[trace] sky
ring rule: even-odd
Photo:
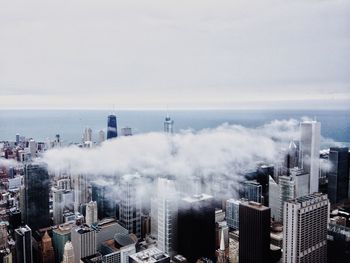
[[[43,0],[21,1],[2,1],[0,8],[0,108],[77,108],[116,109],[213,108],[261,108],[350,109],[350,0],[211,0],[148,0],[124,0],[71,0],[49,1]]]

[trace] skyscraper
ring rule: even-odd
[[[97,252],[96,247],[97,249],[96,238],[96,231],[90,228],[91,227],[82,226],[78,226],[80,227],[73,228],[71,234],[71,240],[74,252],[75,262],[75,263],[79,263],[81,258],[88,256],[94,255]]]
[[[239,263],[263,263],[270,262],[270,208],[264,206],[256,202],[251,201],[247,202],[242,202],[239,207]]]
[[[98,217],[100,220],[106,217],[116,217],[116,212],[115,193],[114,195],[115,190],[113,188],[113,184],[105,180],[96,180],[91,183],[92,189],[92,201],[97,201]]]
[[[262,186],[256,181],[244,181],[243,184],[242,190],[241,197],[247,199],[247,200],[256,202],[260,203],[263,201],[262,198]]]
[[[64,251],[62,263],[74,263],[76,262],[74,254],[74,250],[71,242],[69,241],[67,241],[64,247]]]
[[[329,202],[327,196],[320,193],[316,193],[305,196],[284,202],[283,231],[283,263],[295,263],[310,262],[327,263],[327,229],[329,214]]]
[[[100,130],[98,134],[98,143],[101,144],[104,140],[105,142],[105,132],[102,130]]]
[[[74,225],[72,224],[65,224],[57,227],[58,228],[53,229],[52,233],[53,237],[52,238],[53,243],[55,252],[56,262],[60,262],[62,261],[65,248],[65,244],[71,239],[71,231]]]
[[[157,228],[158,232],[157,239],[158,240],[157,244],[159,249],[164,252],[171,256],[175,255],[176,248],[177,226],[177,218],[178,210],[176,196],[175,185],[175,181],[170,180],[163,178],[159,178],[157,188],[157,204],[158,224]]]
[[[122,136],[132,136],[132,131],[131,127],[123,127],[122,129],[121,127],[121,132]]]
[[[229,228],[237,230],[239,229],[239,206],[241,202],[241,200],[230,199],[226,201],[226,218],[227,224],[229,227]]]
[[[329,154],[329,160],[331,164],[330,170],[328,174],[328,196],[331,203],[337,203],[340,201],[348,198],[349,176],[349,147],[331,147]]]
[[[137,182],[137,178],[129,178],[133,175],[129,176],[126,176],[122,179],[120,187],[120,212],[119,212],[121,224],[127,229],[128,229],[130,233],[134,233],[139,239],[141,236],[141,200],[136,189]]]
[[[43,164],[27,164],[25,167],[24,181],[25,187],[23,192],[25,197],[23,198],[24,204],[24,221],[33,231],[41,228],[49,226],[50,221],[49,208],[49,183],[50,185],[49,177],[46,166]]]
[[[169,117],[171,116],[167,115],[164,122],[164,131],[165,133],[169,133],[171,134],[173,133],[173,129],[174,121]]]
[[[108,116],[107,127],[107,140],[110,139],[114,138],[118,136],[117,129],[117,120],[116,115],[111,114],[111,115]]]
[[[26,225],[15,230],[16,251],[16,256],[17,262],[26,263],[32,263],[33,261],[32,245],[32,241],[31,237],[32,233],[31,229]]]
[[[299,164],[305,172],[310,174],[309,193],[318,192],[319,186],[319,173],[320,163],[319,159],[320,151],[320,137],[321,123],[314,121],[305,121],[300,124],[300,153],[299,157],[301,161]]]
[[[86,127],[84,131],[83,138],[83,142],[88,142],[92,141],[92,129],[88,127]]]
[[[41,262],[44,263],[50,263],[54,262],[55,258],[54,257],[54,249],[53,249],[51,237],[49,236],[47,230],[41,240]]]
[[[198,195],[190,196],[180,200],[178,214],[178,253],[187,258],[189,262],[195,262],[200,258],[205,257],[215,261],[215,250],[216,246],[215,233],[215,214],[214,201],[213,197],[205,194]]]
[[[97,214],[97,205],[96,201],[90,201],[90,202],[86,204],[86,215],[85,220],[86,218],[86,223],[89,227],[90,226],[98,221]]]
[[[74,208],[75,212],[78,212],[81,204],[84,204],[88,202],[88,187],[87,176],[85,175],[80,174],[76,176],[75,175],[74,182]]]

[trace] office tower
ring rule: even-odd
[[[196,262],[196,260],[202,257],[210,258],[211,260],[215,260],[215,209],[213,204],[214,200],[213,197],[205,194],[197,195],[184,198],[179,201],[178,224],[178,253],[187,258],[189,262]]]
[[[115,115],[112,114],[108,116],[107,131],[107,140],[110,139],[114,138],[118,136],[117,129],[117,119]]]
[[[32,243],[31,234],[32,236],[32,230],[28,227],[30,226],[26,225],[15,230],[16,251],[16,256],[17,262],[26,263],[31,263],[33,262]]]
[[[319,186],[319,171],[320,163],[319,159],[320,153],[320,137],[321,123],[314,121],[305,121],[300,124],[300,153],[299,157],[302,161],[298,164],[303,168],[305,172],[310,174],[309,189],[309,193],[318,192]]]
[[[83,226],[79,226],[74,228],[73,228],[71,232],[71,240],[74,252],[75,262],[75,263],[79,263],[81,258],[93,255],[97,252],[96,247],[97,249],[96,238],[96,231],[89,227]]]
[[[70,178],[61,178],[63,179],[59,179],[57,182],[57,189],[59,189],[68,190],[68,191],[72,189],[71,186],[71,182]]]
[[[5,248],[7,247],[8,231],[7,226],[7,222],[6,224],[3,220],[1,223],[0,221],[0,248]]]
[[[137,179],[133,180],[134,179],[127,179],[124,177],[121,182],[120,189],[120,212],[119,212],[121,224],[127,229],[128,229],[130,233],[134,233],[139,239],[141,236],[141,201],[140,197],[136,191]]]
[[[121,130],[121,135],[124,136],[132,136],[132,129],[129,127],[123,127]]]
[[[151,210],[150,214],[151,220],[151,236],[157,238],[158,236],[158,200],[156,196],[151,198]]]
[[[239,229],[239,206],[242,201],[240,200],[230,199],[226,201],[226,218],[227,224],[229,227],[229,228],[237,230]]]
[[[113,238],[102,242],[100,251],[103,256],[103,262],[124,263],[128,263],[129,261],[129,256],[136,253],[135,240],[128,234],[117,233]]]
[[[20,141],[20,134],[17,133],[16,136],[16,144],[18,145]]]
[[[32,158],[36,157],[37,147],[37,143],[32,139],[30,139],[28,143],[29,152],[30,152]]]
[[[164,122],[164,132],[167,133],[171,134],[173,133],[173,129],[174,121],[172,120],[171,119],[169,115],[167,115]]]
[[[73,246],[71,242],[69,241],[67,241],[64,246],[64,251],[62,263],[75,263],[76,261],[75,259]]]
[[[285,167],[288,169],[295,168],[293,167],[298,167],[299,161],[299,155],[298,151],[299,151],[298,147],[293,140],[292,140],[289,145],[288,148],[286,155],[285,163]]]
[[[331,164],[330,170],[328,174],[328,195],[329,199],[332,204],[337,203],[343,200],[348,198],[349,174],[349,147],[331,147],[329,154],[329,160]]]
[[[74,225],[75,224],[71,224],[67,224],[59,225],[57,228],[53,229],[52,234],[52,239],[55,252],[55,254],[56,262],[60,262],[63,260],[63,256],[65,248],[65,244],[71,239],[71,231]]]
[[[242,190],[241,197],[247,199],[247,200],[256,202],[261,203],[262,201],[262,186],[256,181],[244,181],[242,186]]]
[[[251,201],[247,202],[241,202],[239,209],[239,262],[242,263],[252,262],[256,263],[263,262],[270,262],[270,208],[264,206],[256,202]]]
[[[94,201],[90,201],[90,202],[86,204],[86,218],[85,216],[86,223],[88,226],[92,226],[90,225],[97,223],[98,220],[97,215],[97,203]]]
[[[157,206],[158,221],[157,219],[158,224],[157,231],[158,229],[157,240],[157,244],[159,249],[164,252],[171,256],[175,254],[176,249],[177,231],[177,219],[178,209],[176,195],[175,185],[175,181],[170,180],[163,178],[158,178],[157,187],[157,198],[158,208]]]
[[[61,145],[60,135],[58,134],[55,135],[54,147],[60,147]]]
[[[100,219],[102,219],[106,217],[116,217],[116,213],[115,192],[114,185],[107,181],[103,180],[96,180],[98,181],[94,181],[91,183],[92,189],[92,201],[97,201],[98,217]]]
[[[340,225],[330,223],[328,227],[327,246],[327,255],[328,259],[327,262],[347,263],[350,262],[350,228]]]
[[[310,262],[327,263],[327,227],[329,215],[329,202],[327,196],[320,193],[316,193],[290,200],[284,203],[283,232],[283,263],[293,263]]]
[[[280,186],[277,182],[277,178],[275,179],[271,176],[270,175],[269,182],[269,197],[270,199],[269,206],[271,209],[271,218],[275,221],[282,221],[282,218],[280,217],[281,213],[281,199]]]
[[[46,166],[42,164],[27,164],[25,167],[24,179],[24,183],[25,187],[23,190],[24,195],[23,198],[24,203],[23,207],[24,209],[23,213],[25,222],[33,231],[42,228],[49,226],[50,222],[49,207],[49,183],[50,185],[49,177]]]
[[[83,142],[88,142],[92,141],[92,129],[87,127],[88,128],[85,128],[83,136]]]
[[[53,188],[52,187],[53,203],[53,221],[55,225],[62,224],[63,222],[63,213],[66,209],[70,209],[73,208],[73,192],[68,190]]]
[[[79,211],[81,205],[87,203],[88,201],[88,187],[87,176],[85,175],[80,174],[76,176],[75,175],[74,182],[74,211],[77,212]]]
[[[275,168],[274,165],[273,165],[262,164],[258,165],[256,172],[256,176],[255,180],[261,185],[261,189],[262,193],[261,194],[263,198],[262,202],[263,205],[268,206],[269,204],[269,176],[275,177],[274,176],[274,172]]]
[[[48,235],[47,230],[41,240],[41,262],[44,263],[50,263],[54,262],[55,258],[54,257],[54,249],[53,249],[51,237]]]
[[[102,130],[100,130],[98,134],[98,139],[99,137],[98,142],[100,144],[105,141],[105,132]]]
[[[132,263],[170,263],[170,257],[162,251],[156,248],[148,248],[148,249],[141,251],[135,254],[129,256],[129,262]]]

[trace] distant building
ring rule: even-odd
[[[65,242],[64,251],[62,263],[74,263],[76,262],[74,254],[74,250],[71,242],[69,241]]]
[[[169,115],[167,115],[164,122],[164,132],[167,133],[172,134],[173,132],[174,121],[171,119]]]
[[[85,128],[83,136],[83,142],[91,142],[92,140],[92,129],[88,127],[86,128]]]
[[[104,180],[96,180],[98,181],[94,181],[91,183],[92,189],[92,201],[96,201],[97,205],[98,217],[100,220],[106,217],[116,217],[116,205],[115,201],[116,199],[114,194],[115,190],[113,189],[113,185],[108,182]]]
[[[132,263],[170,263],[170,257],[166,254],[160,250],[156,248],[150,248],[129,256],[129,262]]]
[[[328,192],[327,192],[330,202],[333,204],[337,203],[348,198],[349,176],[349,147],[331,147],[329,154],[329,159],[331,166],[330,170],[328,174]]]
[[[323,263],[327,263],[327,229],[329,214],[329,202],[327,196],[319,193],[315,193],[284,202],[283,233],[283,263],[290,263],[313,262]]]
[[[105,132],[102,130],[100,130],[98,134],[98,143],[100,144],[105,141]]]
[[[320,162],[319,158],[320,154],[320,140],[321,126],[320,122],[312,121],[305,121],[300,124],[300,152],[299,156],[300,160],[299,164],[304,171],[310,174],[309,187],[309,193],[318,192],[319,188],[319,184]]]
[[[86,204],[86,218],[85,216],[86,223],[89,227],[90,226],[93,224],[97,223],[98,220],[97,215],[97,205],[96,201],[90,201],[90,202]]]
[[[257,203],[262,203],[262,187],[258,182],[254,180],[255,181],[244,181],[242,186],[242,190],[241,197],[246,199],[250,201],[259,202]]]
[[[28,263],[33,263],[32,241],[32,230],[26,225],[15,230],[16,251],[16,257],[17,261],[15,262]]]
[[[124,127],[122,128],[121,129],[121,135],[124,136],[132,136],[132,128],[128,127]]]
[[[242,263],[250,262],[259,263],[263,263],[270,262],[270,208],[264,206],[256,202],[251,201],[247,202],[242,202],[239,207],[239,262]]]
[[[111,115],[108,116],[107,127],[107,140],[110,139],[114,138],[118,136],[117,129],[117,120],[116,115],[111,114]]]
[[[196,260],[203,257],[210,258],[211,260],[215,260],[215,209],[213,204],[214,200],[212,196],[204,194],[185,197],[179,201],[178,224],[178,252],[185,257],[186,257],[189,262],[196,262]]]
[[[74,176],[74,211],[77,212],[81,212],[80,210],[80,206],[88,202],[88,187],[87,176],[82,174],[81,174]]]
[[[42,164],[27,164],[25,167],[24,182],[25,186],[23,190],[24,196],[24,209],[23,214],[25,223],[34,231],[35,230],[46,227],[50,225],[49,204],[49,190],[50,181],[46,166]]]

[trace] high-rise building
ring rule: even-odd
[[[34,231],[35,230],[49,226],[50,222],[49,207],[49,186],[50,182],[49,177],[46,166],[42,164],[28,164],[25,166],[24,181],[25,186],[23,190],[24,195],[23,198],[24,203],[23,207],[24,209],[23,214],[25,223]]]
[[[270,262],[270,208],[266,207],[256,202],[250,201],[248,202],[241,202],[239,209],[239,262],[242,263],[252,262],[257,263],[262,262],[260,263]]]
[[[81,258],[93,255],[97,252],[96,235],[96,231],[89,227],[85,226],[79,226],[77,227],[72,229],[71,234],[71,240],[74,252],[75,262],[75,263],[79,263]]]
[[[288,148],[286,155],[285,163],[285,167],[288,169],[295,168],[293,167],[298,167],[299,158],[298,147],[294,141],[292,140],[289,145]]]
[[[69,241],[65,242],[64,251],[62,263],[75,263],[76,261],[75,259],[73,246],[71,242]]]
[[[30,139],[28,143],[29,152],[30,152],[32,158],[36,157],[37,149],[37,143],[32,139]]]
[[[157,184],[157,200],[158,208],[157,206],[158,221],[157,219],[158,224],[157,228],[158,232],[157,239],[157,244],[159,249],[164,252],[171,256],[175,254],[176,249],[177,231],[177,221],[178,207],[177,203],[175,185],[175,181],[170,180],[163,178],[159,178]]]
[[[133,179],[126,177],[133,177],[131,176],[126,176],[121,180],[120,191],[120,205],[119,209],[120,221],[123,226],[128,229],[130,233],[134,233],[139,239],[141,236],[141,200],[139,195],[136,189],[137,182],[137,178]]]
[[[328,262],[346,263],[350,262],[350,228],[348,227],[336,224],[330,223],[328,227],[327,244],[327,252]]]
[[[32,242],[32,230],[26,225],[15,230],[16,251],[16,257],[17,261],[15,262],[28,263],[33,263]]]
[[[232,199],[230,199],[226,201],[226,217],[227,225],[228,225],[230,229],[238,230],[239,228],[239,206],[242,201],[240,200]]]
[[[118,136],[117,129],[117,120],[116,115],[111,114],[111,115],[108,116],[107,127],[107,140],[110,139],[114,138]]]
[[[93,224],[97,223],[98,220],[97,215],[97,205],[96,201],[90,201],[90,202],[86,204],[86,218],[85,216],[86,223],[89,227],[90,226]]]
[[[88,127],[86,127],[84,131],[83,138],[83,142],[88,142],[92,141],[92,129]]]
[[[173,132],[174,121],[171,119],[169,115],[167,115],[164,122],[164,131],[165,133],[169,133],[172,134]]]
[[[315,262],[322,263],[327,263],[327,229],[329,214],[329,202],[327,196],[320,193],[312,194],[284,202],[283,233],[283,263],[290,263]]]
[[[52,239],[55,252],[55,254],[56,262],[60,262],[63,260],[63,256],[65,248],[65,244],[71,239],[71,231],[74,225],[69,223],[67,224],[59,225],[57,228],[53,229],[52,234]]]
[[[74,182],[74,211],[76,212],[80,212],[79,210],[81,205],[87,203],[88,201],[88,187],[87,176],[85,175],[80,174],[76,176],[75,175]]]
[[[331,164],[330,170],[328,174],[328,196],[331,203],[338,203],[338,202],[348,198],[349,176],[349,147],[331,147],[329,154],[329,160]]]
[[[44,263],[51,263],[55,261],[54,253],[54,249],[53,249],[51,237],[49,236],[47,231],[46,231],[42,238],[41,243],[41,262]]]
[[[0,223],[0,248],[5,248],[7,247],[8,231],[8,224],[3,221],[1,222]]]
[[[94,181],[91,183],[92,189],[92,201],[97,201],[98,217],[100,220],[106,217],[116,217],[116,213],[115,192],[113,188],[113,184],[111,184],[107,181],[103,180],[96,180],[98,181]]]
[[[262,187],[258,182],[254,180],[255,181],[244,181],[243,183],[241,197],[247,199],[247,200],[256,202],[260,203],[263,201],[262,198]]]
[[[215,233],[215,215],[214,200],[212,196],[204,194],[190,196],[180,200],[178,214],[178,241],[178,252],[182,255],[187,258],[189,262],[195,262],[200,258],[205,257],[215,261],[215,250],[216,246]]]
[[[98,134],[98,143],[100,144],[105,141],[105,132],[102,130],[100,130]]]
[[[309,193],[318,192],[319,188],[319,184],[320,162],[319,158],[320,154],[320,139],[321,123],[314,121],[305,121],[300,123],[300,152],[299,156],[300,160],[299,164],[305,172],[310,174],[309,187]]]
[[[52,187],[53,203],[53,220],[55,225],[58,225],[63,223],[63,213],[65,209],[68,209],[73,207],[73,192],[68,190],[53,188]]]

